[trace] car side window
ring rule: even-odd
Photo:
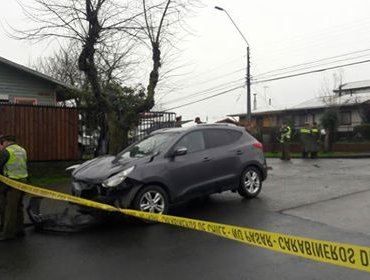
[[[188,153],[191,153],[203,150],[205,149],[205,142],[203,137],[203,133],[200,131],[195,131],[186,135],[182,138],[180,140],[175,146],[174,149],[176,149],[180,147],[186,147],[188,151]]]
[[[232,130],[220,129],[210,129],[204,131],[205,139],[207,148],[211,148],[228,145],[233,143],[237,141],[242,136],[242,132]]]

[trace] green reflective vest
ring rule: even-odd
[[[280,142],[283,143],[286,141],[289,141],[291,137],[291,128],[288,126],[287,126],[281,131],[281,135]]]
[[[312,128],[311,131],[311,133],[314,138],[314,139],[318,141],[320,138],[320,132],[318,128]]]
[[[9,160],[5,163],[4,168],[4,175],[10,178],[15,179],[23,179],[28,177],[27,166],[27,155],[25,149],[16,144],[12,144],[4,148],[8,151],[9,155]]]
[[[311,130],[306,128],[301,128],[300,131],[301,134],[307,134],[311,133]]]

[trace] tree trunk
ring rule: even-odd
[[[149,111],[154,105],[154,99],[155,89],[158,83],[159,79],[159,69],[161,66],[161,61],[160,63],[161,57],[161,51],[160,53],[159,43],[155,42],[152,42],[152,52],[153,68],[150,74],[149,85],[148,83],[147,92],[147,106],[149,107],[145,110]]]
[[[96,10],[92,9],[91,0],[86,0],[86,19],[89,23],[88,32],[85,43],[79,57],[78,63],[79,69],[85,73],[90,85],[95,98],[96,108],[98,108],[97,113],[100,131],[97,150],[95,152],[96,156],[108,153],[108,125],[106,112],[108,112],[109,105],[102,93],[101,84],[99,80],[97,68],[95,64],[95,46],[97,43],[100,36],[101,28],[98,18],[99,9]]]
[[[109,134],[109,140],[110,138],[109,147],[109,154],[115,155],[121,151],[127,144],[127,130],[123,129],[122,128],[119,123],[116,113],[112,112],[108,114]]]
[[[324,150],[325,152],[329,152],[333,150],[332,149],[334,138],[334,131],[330,130],[329,129],[325,135],[324,144]]]
[[[329,137],[329,133],[328,131],[325,135],[324,140],[324,151],[327,152],[330,150],[330,146],[329,142],[330,144]]]

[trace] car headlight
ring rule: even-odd
[[[129,168],[122,171],[107,179],[102,183],[102,186],[107,188],[114,187],[115,187],[124,181],[129,174],[134,170],[135,166],[133,166]]]

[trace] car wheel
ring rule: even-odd
[[[260,172],[257,168],[253,167],[247,167],[242,173],[241,175],[240,182],[238,190],[238,193],[242,196],[247,198],[251,198],[255,197],[260,193],[262,186],[262,177]]]
[[[147,186],[140,190],[136,196],[133,205],[134,209],[146,212],[162,214],[166,214],[168,212],[169,202],[167,194],[165,190],[161,187],[152,185],[153,186]]]

